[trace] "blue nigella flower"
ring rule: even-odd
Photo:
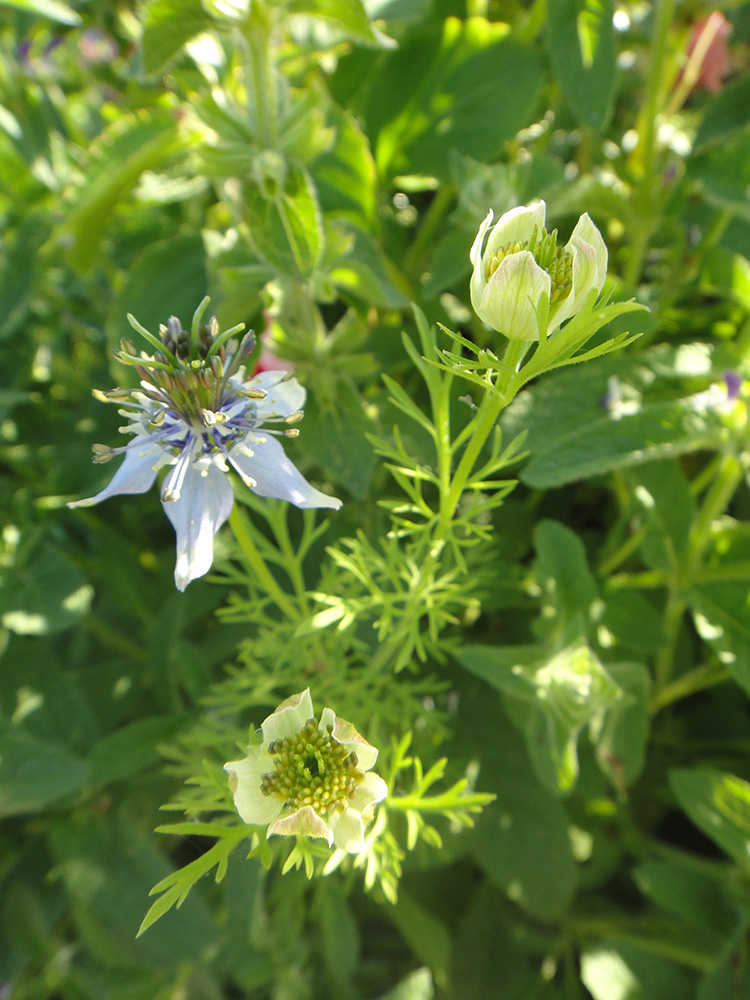
[[[194,316],[190,335],[174,316],[160,330],[160,341],[129,316],[130,324],[157,349],[155,354],[135,356],[135,347],[125,340],[117,359],[133,365],[141,378],[141,389],[94,392],[99,400],[118,403],[129,422],[122,432],[135,435],[127,445],[117,448],[94,445],[94,462],[106,462],[119,453],[126,456],[108,485],[95,496],[68,504],[72,507],[89,506],[115,495],[143,493],[150,488],[162,468],[171,467],[162,484],[161,501],[178,537],[175,582],[179,591],[211,569],[214,536],[231,512],[234,494],[226,473],[232,468],[248,488],[258,495],[288,500],[297,506],[339,508],[342,501],[322,493],[309,484],[286,455],[277,436],[294,437],[299,432],[289,425],[301,419],[306,390],[286,372],[271,371],[247,378],[243,364],[255,346],[254,334],[248,333],[239,344],[232,338],[242,327],[220,333],[215,318],[202,327],[199,320],[209,301],[205,299]]]

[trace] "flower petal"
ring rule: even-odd
[[[264,720],[261,726],[265,745],[277,739],[283,739],[296,733],[314,716],[314,710],[309,688],[290,697],[280,704],[274,712]]]
[[[361,813],[348,807],[343,814],[337,813],[332,817],[330,822],[333,833],[333,843],[336,847],[349,853],[359,853],[365,849],[364,832],[364,825]]]
[[[274,497],[289,501],[299,507],[325,507],[337,509],[342,505],[340,500],[322,493],[310,485],[288,458],[279,442],[269,434],[265,436],[261,433],[249,433],[244,443],[236,444],[229,452],[230,461],[244,474],[257,482],[252,491],[261,496]]]
[[[593,248],[596,262],[596,286],[598,290],[602,288],[607,275],[608,257],[608,250],[599,230],[592,221],[588,213],[584,213],[580,218],[573,232],[569,245],[577,240],[588,245]]]
[[[309,806],[305,806],[293,813],[275,820],[269,827],[267,833],[267,838],[275,834],[280,835],[299,835],[328,840],[329,847],[333,842],[333,833],[328,823]]]
[[[567,319],[579,312],[587,295],[594,289],[598,292],[602,286],[598,282],[596,253],[592,245],[572,237],[567,247],[572,254],[572,265],[571,269],[572,283],[569,295],[551,306],[548,323],[548,333],[552,333]]]
[[[365,814],[377,803],[383,801],[388,795],[388,785],[382,777],[373,772],[368,772],[359,786],[353,798],[350,802],[350,807]]]
[[[229,783],[236,809],[244,822],[253,825],[266,825],[277,819],[283,809],[283,802],[274,796],[263,794],[261,790],[261,775],[273,769],[271,758],[258,747],[250,748],[246,759],[225,763],[224,770],[229,774]]]
[[[360,735],[352,724],[334,715],[330,709],[326,709],[323,713],[330,712],[332,717],[333,730],[332,735],[335,740],[346,747],[348,751],[356,753],[358,760],[358,768],[363,771],[369,771],[377,761],[378,750],[372,746]],[[324,720],[321,716],[321,723],[319,728],[324,728]]]
[[[484,237],[493,217],[493,213],[491,209],[480,226],[470,252],[470,259],[473,265],[473,271],[470,283],[470,293],[472,306],[477,314],[481,305],[483,291],[486,284],[483,249]]]
[[[541,228],[545,225],[546,205],[544,201],[539,200],[527,206],[519,206],[503,214],[491,231],[484,254],[485,261],[498,248],[509,242],[519,242],[523,243],[529,240],[535,227]]]
[[[123,494],[136,494],[146,492],[152,485],[160,468],[167,463],[173,463],[174,457],[151,442],[140,447],[138,443],[146,440],[138,436],[130,442],[123,461],[106,487],[93,497],[68,503],[67,506],[71,508],[94,505],[111,496]]]
[[[526,341],[539,340],[539,325],[537,311],[540,298],[545,297],[549,301],[551,278],[536,262],[529,251],[519,251],[503,259],[485,287],[480,308],[476,310],[481,319],[490,326],[510,339]]]
[[[285,372],[269,371],[259,374],[252,382],[252,386],[265,390],[267,394],[266,398],[258,402],[256,411],[259,425],[273,416],[284,417],[303,408],[306,397],[306,389],[294,378],[289,378]]]
[[[177,540],[177,556],[175,570],[175,584],[181,592],[193,580],[205,574],[210,569],[213,557],[213,537],[230,514],[233,503],[233,492],[225,475],[213,462],[204,468],[193,463],[187,471],[177,500],[163,502],[164,509],[175,529]]]

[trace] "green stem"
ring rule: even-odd
[[[441,221],[452,202],[454,197],[454,189],[452,185],[446,184],[438,189],[424,216],[413,242],[403,260],[403,271],[411,276],[419,266],[425,252],[434,242],[436,231]]]
[[[694,582],[707,547],[710,543],[712,526],[715,520],[724,512],[742,477],[742,465],[734,454],[726,453],[718,466],[716,476],[707,493],[701,508],[691,528],[686,552],[680,568],[671,578],[665,613],[665,627],[667,642],[657,658],[655,667],[656,683],[655,700],[659,698],[663,689],[669,684],[673,669],[676,647],[683,618],[688,606],[685,594],[688,587]]]
[[[249,71],[252,82],[252,86],[258,132],[257,137],[258,143],[262,148],[275,149],[278,145],[276,70],[271,58],[272,16],[266,5],[258,0],[253,0],[250,17],[248,21],[247,39],[249,51]]]
[[[635,215],[630,256],[625,270],[624,279],[627,286],[634,289],[639,282],[645,257],[653,230],[655,214],[653,210],[656,157],[656,124],[662,99],[663,77],[669,30],[675,8],[675,0],[657,0],[648,79],[639,139],[642,161],[642,175],[635,199]]]
[[[440,520],[434,540],[440,540],[445,537],[459,501],[479,455],[495,425],[500,413],[511,401],[515,393],[517,369],[529,346],[526,341],[508,340],[503,361],[504,367],[501,371],[493,391],[486,392],[475,417],[475,425],[471,437],[452,478],[449,491],[441,496],[441,507]]]
[[[229,516],[229,524],[241,551],[251,568],[257,580],[266,592],[275,602],[279,608],[289,618],[296,621],[299,617],[299,611],[292,599],[278,584],[257,548],[252,538],[246,519],[242,513],[236,501]]]
[[[679,700],[723,682],[731,677],[731,673],[728,669],[717,664],[699,666],[666,685],[656,692],[651,701],[650,711],[653,716],[663,708]]]

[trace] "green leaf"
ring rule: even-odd
[[[750,604],[747,587],[738,586],[736,582],[726,582],[695,584],[689,591],[688,600],[696,630],[703,640],[714,649],[737,683],[750,695]]]
[[[543,617],[545,632],[553,628],[556,634],[570,636],[571,630],[584,635],[592,604],[598,595],[596,583],[589,570],[584,546],[578,536],[560,522],[545,519],[539,522],[535,534],[536,557],[533,568],[535,577],[542,591],[544,606]]]
[[[475,17],[462,21],[449,16],[437,32],[432,26],[409,39],[388,59],[373,82],[371,102],[366,117],[377,137],[376,161],[381,174],[424,174],[449,180],[451,168],[448,154],[451,149],[488,162],[497,157],[504,143],[532,119],[543,82],[543,69],[536,50],[508,36],[508,27]]]
[[[334,397],[321,402],[322,393],[310,392],[305,408],[305,417],[300,426],[300,441],[306,455],[310,458],[335,482],[345,484],[348,491],[357,499],[365,496],[376,458],[375,452],[365,436],[373,431],[373,425],[363,408],[362,402],[355,388],[346,379],[340,378],[333,383]]]
[[[31,813],[37,813],[66,798],[86,785],[89,772],[87,764],[62,746],[42,741],[16,727],[0,733],[0,818]]]
[[[738,132],[746,130],[748,125],[747,109],[750,104],[750,76],[743,74],[722,88],[707,104],[703,109],[695,141],[695,148],[698,149],[705,144],[716,143]]]
[[[205,294],[207,283],[204,245],[200,235],[180,233],[145,247],[128,268],[125,278],[113,300],[107,325],[107,331],[112,343],[117,345],[123,337],[133,338],[133,332],[127,320],[127,314],[131,312],[147,330],[158,334],[159,324],[166,323],[170,315],[176,315],[187,328],[190,317]]]
[[[642,465],[628,471],[627,478],[652,528],[643,543],[644,556],[649,566],[664,569],[674,569],[681,563],[687,547],[690,530],[696,513],[696,504],[680,466],[675,461],[660,461]]]
[[[728,433],[719,416],[710,410],[702,410],[694,400],[688,399],[646,405],[640,412],[615,419],[609,416],[602,416],[587,427],[578,429],[555,442],[555,447],[534,456],[521,474],[520,479],[533,488],[550,488],[661,458],[672,458],[695,451],[720,447]]]
[[[269,182],[263,188],[255,183],[245,186],[245,204],[252,241],[259,255],[270,265],[283,274],[309,276],[315,270],[324,248],[324,231],[315,187],[308,173],[298,165],[287,165],[283,183],[277,187]]]
[[[78,13],[59,0],[0,0],[0,5],[13,7],[29,13],[49,18],[64,24],[77,25],[81,23],[81,18]]]
[[[601,128],[609,118],[614,97],[616,73],[613,16],[614,0],[556,0],[548,6],[546,37],[546,47],[553,70],[560,84],[565,100],[583,123],[593,128]]]
[[[452,942],[448,928],[435,914],[420,904],[401,888],[396,905],[389,910],[389,914],[404,939],[421,962],[429,966],[436,985],[444,990],[450,981]]]
[[[178,718],[168,717],[146,717],[137,719],[100,740],[89,755],[89,763],[91,770],[91,784],[102,785],[132,777],[161,760],[156,745],[173,736],[182,723]]]
[[[617,789],[621,790],[630,786],[639,778],[645,764],[650,732],[650,720],[651,675],[647,667],[639,663],[607,663],[607,672],[615,684],[624,692],[624,696],[618,703],[611,705],[598,734],[594,734],[597,760],[600,767]]]
[[[93,589],[75,565],[53,545],[41,538],[30,538],[17,551],[14,566],[7,570],[0,584],[0,620],[4,627],[20,635],[42,635],[63,631],[75,625],[89,610],[93,596]]]
[[[317,883],[313,903],[313,909],[320,922],[323,952],[329,977],[335,982],[351,985],[351,979],[356,970],[359,957],[359,936],[356,922],[350,906],[340,884],[332,879],[322,879]]]
[[[640,947],[615,940],[604,939],[585,948],[581,956],[581,978],[594,1000],[693,1000],[693,985],[687,974],[669,957],[649,953],[645,946]],[[654,933],[653,947],[657,948],[660,942]]]
[[[742,868],[750,872],[750,784],[739,777],[710,768],[703,767],[692,769],[673,769],[669,775],[670,783],[680,805],[694,823]]]
[[[151,0],[144,6],[142,42],[144,67],[148,74],[156,73],[174,56],[179,52],[183,45],[211,25],[211,19],[205,10],[200,0]]]
[[[163,164],[168,155],[179,146],[176,121],[170,112],[158,112],[153,114],[123,115],[98,139],[94,153],[95,159],[88,169],[64,224],[61,239],[70,245],[67,252],[72,265],[85,271],[97,257],[104,232],[119,201],[130,191],[144,171]]]
[[[334,22],[337,28],[343,32],[347,38],[351,38],[361,43],[378,44],[364,6],[360,0],[291,0],[287,5],[290,13],[308,14],[314,16],[321,17]]]
[[[605,608],[598,620],[598,624],[609,632],[613,650],[623,649],[643,655],[653,654],[663,647],[667,641],[662,614],[657,609],[645,596],[638,591],[624,588],[607,593]]]

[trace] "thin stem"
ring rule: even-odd
[[[656,692],[651,700],[650,709],[651,714],[655,715],[663,708],[677,701],[708,688],[724,682],[732,676],[729,670],[719,664],[707,664],[694,669],[666,685]]]
[[[282,589],[273,576],[255,544],[252,538],[247,521],[239,507],[235,502],[229,517],[229,524],[241,551],[260,584],[275,602],[281,611],[293,620],[297,620],[299,616],[299,611],[289,594]]]
[[[635,199],[636,215],[634,221],[634,232],[629,260],[624,274],[625,284],[634,289],[638,284],[651,235],[653,231],[655,214],[653,210],[656,152],[657,121],[662,94],[664,69],[669,29],[674,12],[675,0],[657,0],[649,71],[644,108],[640,129],[639,144],[642,161],[642,175]]]

